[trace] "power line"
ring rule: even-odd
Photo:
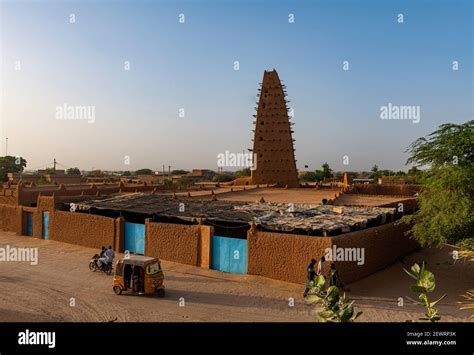
[[[39,166],[38,166],[34,168],[28,168],[28,170],[38,170],[40,168],[46,167],[53,164],[52,162],[46,164]]]

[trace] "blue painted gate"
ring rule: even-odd
[[[220,271],[237,274],[247,274],[247,240],[220,236],[212,236],[212,260],[211,265],[212,269],[220,270]]]
[[[144,254],[145,244],[145,224],[140,224],[125,222],[125,250],[127,250],[131,253]]]
[[[26,216],[26,235],[28,236],[32,236],[33,234],[33,214],[31,213],[27,213]]]
[[[43,239],[48,240],[49,236],[49,212],[43,212],[43,224],[42,235]]]

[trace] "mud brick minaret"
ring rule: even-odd
[[[278,186],[299,187],[292,135],[292,130],[285,99],[286,93],[281,83],[277,71],[264,71],[263,81],[261,85],[257,110],[255,125],[253,144],[253,153],[256,160],[256,169],[252,171],[251,178],[252,184],[277,184]]]

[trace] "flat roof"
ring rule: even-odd
[[[129,254],[129,256],[130,257],[126,258],[125,257],[118,260],[122,260],[124,264],[132,264],[143,265],[147,263],[156,259],[158,259],[157,258],[146,256],[141,255]]]
[[[160,217],[176,218],[188,221],[196,222],[200,220],[211,222],[224,222],[239,223],[243,225],[254,223],[268,230],[290,231],[301,230],[306,232],[317,231],[334,231],[340,229],[344,232],[350,231],[352,227],[365,228],[368,222],[378,220],[377,224],[385,223],[387,215],[395,213],[396,208],[368,207],[354,207],[314,204],[297,204],[258,202],[252,203],[240,201],[206,200],[200,200],[184,197],[174,198],[168,195],[159,195],[140,193],[119,195],[102,199],[85,201],[76,203],[77,210],[107,210],[119,212],[129,212]]]

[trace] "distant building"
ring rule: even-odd
[[[116,176],[108,176],[106,177],[87,177],[83,179],[85,183],[93,184],[92,183],[98,184],[111,183],[115,183],[120,181],[120,177]]]
[[[43,176],[50,175],[52,170],[53,169],[41,169],[39,170],[38,171],[38,175]],[[66,174],[65,170],[55,170],[55,174],[58,178],[58,176],[62,176],[66,175]]]
[[[280,186],[299,187],[298,177],[296,167],[292,135],[292,130],[285,99],[286,93],[283,88],[276,70],[271,71],[265,71],[262,82],[257,110],[252,151],[256,160],[256,169],[252,170],[251,177],[252,184],[276,184]]]
[[[36,174],[27,174],[21,173],[23,174],[17,173],[9,173],[7,174],[9,183],[17,184],[21,177],[22,182],[31,183],[36,183],[40,177],[40,175]]]
[[[373,179],[369,178],[354,178],[356,179],[352,179],[352,183],[355,184],[369,184],[374,182]]]
[[[158,183],[160,179],[155,175],[135,175],[133,176],[122,176],[120,179],[121,182],[125,183],[129,183],[144,184],[142,183],[150,184],[154,184]]]
[[[193,169],[192,172],[179,176],[182,178],[184,178],[188,181],[193,183],[196,182],[207,182],[212,181],[212,180],[216,174],[214,171],[205,169]]]
[[[32,174],[8,173],[8,181],[14,184],[19,182],[20,180],[25,183],[38,183],[42,177],[46,182],[50,183],[63,184],[78,184],[83,182],[82,176],[78,175],[67,175],[64,170],[57,170],[55,175],[49,174],[49,170],[38,170],[38,174]]]
[[[78,184],[82,183],[82,176],[78,175],[56,175],[48,174],[43,176],[45,178],[47,182],[51,183],[60,184]]]

